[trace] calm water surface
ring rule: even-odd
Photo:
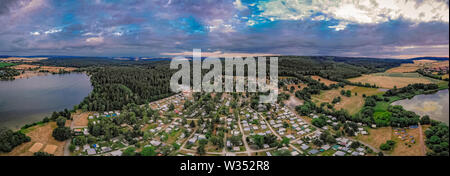
[[[74,105],[78,104],[93,90],[88,76],[83,73],[71,73],[69,74],[60,74],[54,75],[50,74],[43,76],[37,76],[25,79],[18,79],[11,81],[0,81],[0,127],[7,127],[13,129],[17,129],[26,124],[42,120],[46,116],[50,116],[53,111],[59,111],[64,110],[64,108],[72,109]]]
[[[449,123],[449,93],[448,89],[446,90],[441,90],[434,94],[422,95],[418,95],[410,99],[401,100],[391,103],[394,105],[401,105],[407,110],[412,111],[422,116],[429,115],[431,119],[438,120],[444,122],[448,125]]]

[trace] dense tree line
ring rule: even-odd
[[[354,58],[319,56],[281,56],[279,60],[279,65],[280,75],[289,75],[293,73],[297,73],[303,75],[318,75],[324,78],[335,81],[341,82],[345,82],[344,79],[361,76],[362,74],[366,74],[385,71],[390,68],[396,67],[403,63],[411,63],[413,62],[408,60],[388,59],[358,58]],[[361,84],[362,86],[366,86],[365,84]],[[351,83],[347,81],[346,83]]]
[[[416,71],[418,73],[422,75],[423,76],[429,77],[435,79],[449,81],[449,78],[444,78],[443,79],[442,74],[435,75],[435,74],[430,73],[422,69],[420,69]]]
[[[121,109],[121,107],[130,103],[137,104],[141,104],[167,97],[174,94],[170,90],[169,80],[172,75],[167,69],[161,68],[122,67],[107,67],[105,68],[94,68],[88,70],[94,90],[78,107],[84,110],[95,111],[105,111]]]
[[[432,152],[428,152],[427,155],[436,156],[449,156],[449,126],[441,122],[434,121],[433,120],[431,124],[432,126],[425,131],[425,134],[426,138],[425,142],[428,148],[432,150]]]
[[[28,142],[31,140],[30,137],[27,136],[19,131],[18,132],[14,132],[11,130],[4,128],[0,128],[0,152],[9,152],[15,147],[23,143]]]
[[[383,95],[388,97],[393,96],[397,96],[401,98],[409,98],[419,94],[423,94],[432,93],[436,92],[439,88],[440,87],[436,84],[429,84],[418,83],[414,84],[411,84],[405,87],[400,88],[394,87],[394,88],[387,91],[387,92]]]

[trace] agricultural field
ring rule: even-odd
[[[46,71],[54,73],[58,73],[61,70],[68,71],[72,71],[76,70],[76,68],[64,67],[46,66],[33,65],[25,64],[20,64],[22,65],[18,65],[11,67],[18,70],[23,70],[36,69],[36,71]]]
[[[318,81],[323,83],[328,86],[332,84],[337,84],[338,82],[333,81],[323,78],[319,76],[311,76],[311,78]]]
[[[48,59],[49,58],[39,57],[34,57],[30,58],[26,57],[9,57],[7,58],[0,58],[0,61],[18,62],[35,62]]]
[[[421,83],[427,84],[432,83],[438,83],[443,82],[438,80],[437,80],[423,76],[418,73],[376,73],[374,74],[364,75],[359,77],[348,79],[349,81],[357,83],[358,82],[364,83],[375,84],[380,87],[383,88],[391,89],[395,87],[399,88],[407,86],[408,84]]]
[[[415,63],[413,64],[402,64],[402,65],[398,67],[392,68],[386,71],[386,73],[407,73],[414,72],[419,69],[423,68],[424,67]]]
[[[2,62],[0,62],[0,68],[2,68],[17,65],[13,63]]]

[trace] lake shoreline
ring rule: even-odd
[[[448,126],[449,122],[448,116],[449,118],[449,88],[445,89],[441,89],[433,93],[429,94],[419,94],[412,97],[398,100],[390,103],[392,105],[398,105],[402,106],[406,110],[411,111],[421,116],[429,115],[431,119],[446,123]]]
[[[35,76],[24,79],[19,79],[7,81],[0,81],[0,114],[2,115],[0,118],[0,127],[6,127],[10,129],[17,130],[27,124],[31,124],[43,120],[46,116],[50,116],[52,112],[66,109],[71,109],[76,105],[77,105],[87,96],[92,92],[93,88],[90,78],[86,73],[80,72],[70,72],[72,73],[56,74],[48,73],[44,75]]]

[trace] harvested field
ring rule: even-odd
[[[18,57],[9,57],[7,58],[0,58],[0,60],[4,61],[17,62],[34,62],[42,60],[45,60],[49,58],[39,57],[30,58]]]
[[[328,86],[332,84],[337,84],[337,82],[326,79],[319,76],[311,76],[312,79],[319,81],[323,83]]]
[[[22,65],[16,65],[11,67],[18,70],[22,70],[35,69],[40,67],[37,65],[21,64]]]
[[[14,77],[16,79],[21,79],[25,78],[25,79],[36,76],[44,76],[48,74],[46,73],[39,72],[33,71],[25,71],[25,72],[19,75]]]
[[[386,71],[386,73],[403,73],[414,72],[419,69],[423,68],[422,66],[415,64],[402,64],[402,65],[398,67],[392,68]]]
[[[47,145],[43,151],[44,152],[51,154],[54,154],[56,151],[58,147],[59,146],[53,145],[49,144],[51,145]]]
[[[66,67],[60,67],[46,66],[42,66],[41,65],[40,70],[45,70],[47,71],[56,73],[60,71],[61,70],[67,71],[70,72],[76,70],[76,68]]]
[[[71,128],[78,127],[83,127],[88,126],[88,118],[91,113],[87,112],[78,112],[72,115],[72,117],[73,121],[71,127]]]
[[[31,127],[29,129],[25,130],[25,134],[31,138],[31,142],[24,143],[14,148],[11,152],[7,153],[4,153],[0,154],[0,156],[32,156],[34,152],[29,151],[33,146],[36,143],[40,143],[44,145],[52,145],[57,146],[57,149],[52,153],[56,156],[63,156],[64,152],[63,148],[64,150],[65,141],[58,141],[53,138],[52,134],[53,130],[57,127],[56,122],[51,122],[44,124]],[[50,151],[51,148],[47,149]]]
[[[402,64],[402,65],[398,67],[392,68],[386,71],[386,73],[403,73],[414,72],[419,69],[428,68],[433,68],[448,67],[449,65],[449,61],[443,61],[425,60],[417,60],[413,62],[415,63],[409,64]]]
[[[28,151],[33,153],[37,152],[42,149],[43,145],[42,143],[34,143],[34,144]]]
[[[425,77],[417,73],[376,73],[374,74],[364,75],[360,77],[348,79],[349,81],[357,83],[358,82],[364,83],[375,84],[380,87],[390,89],[394,88],[394,86],[397,86],[397,88],[405,87],[409,84],[420,83],[426,83],[424,84],[432,83],[436,83],[440,82],[440,81],[432,79],[432,78]]]

